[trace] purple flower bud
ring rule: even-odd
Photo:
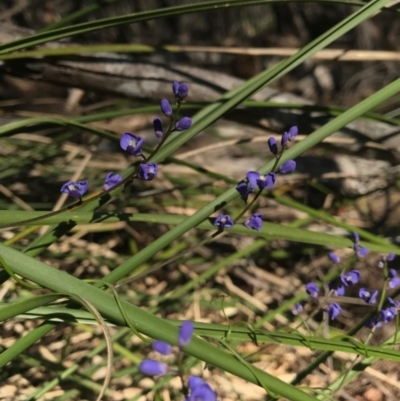
[[[334,295],[339,296],[344,296],[345,294],[345,287],[341,281],[339,280],[334,280],[334,281],[329,283],[328,286],[331,291],[333,291]]]
[[[359,248],[357,251],[357,256],[360,258],[362,258],[366,256],[369,252],[368,248]]]
[[[296,169],[296,162],[293,160],[288,160],[280,166],[279,171],[283,174],[288,174],[292,172]]]
[[[214,222],[214,226],[218,227],[221,231],[222,230],[226,228],[232,228],[234,225],[234,223],[232,219],[229,215],[225,215],[221,213],[221,214],[218,215]]]
[[[244,225],[248,228],[258,231],[260,231],[262,227],[263,222],[261,213],[254,213],[249,219],[244,222]]]
[[[118,184],[122,181],[122,176],[118,174],[112,173],[114,172],[108,172],[105,178],[105,183],[103,187],[103,191],[107,191]]]
[[[329,315],[331,320],[335,320],[336,318],[340,313],[342,309],[338,303],[332,302],[325,310]]]
[[[268,144],[270,152],[275,155],[277,155],[278,151],[277,143],[274,137],[270,137],[268,140]]]
[[[188,90],[189,92],[188,85],[185,83],[181,83],[179,86],[178,93],[179,99],[183,99],[187,97],[188,95]]]
[[[360,276],[360,272],[357,270],[352,270],[348,272],[341,275],[340,278],[342,282],[345,286],[350,286],[357,283],[359,280]]]
[[[75,198],[80,198],[87,192],[88,188],[88,181],[84,180],[85,181],[80,181],[76,182],[72,181],[69,181],[62,185],[61,190],[61,192],[68,194],[70,197]]]
[[[146,164],[144,163],[139,164],[138,178],[144,180],[150,181],[154,179],[158,172],[158,166],[155,162],[151,162]]]
[[[274,184],[276,180],[276,176],[275,173],[269,173],[265,176],[261,176],[259,172],[253,171],[251,171],[246,174],[246,176],[250,184],[251,189],[254,190],[255,187],[258,187],[260,190],[267,189],[271,188]]]
[[[187,97],[188,93],[188,85],[185,83],[180,83],[176,81],[174,81],[173,84],[173,92],[176,99],[180,101]]]
[[[186,130],[190,128],[192,124],[192,120],[188,117],[184,117],[178,121],[175,126],[175,128],[177,131],[181,131]]]
[[[338,256],[333,252],[330,252],[328,256],[331,261],[336,264],[339,264],[341,261],[340,257]]]
[[[281,139],[281,144],[282,148],[286,147],[287,144],[289,140],[289,134],[288,132],[284,132]]]
[[[303,308],[301,304],[300,303],[296,303],[294,307],[291,312],[292,312],[292,314],[297,316],[297,315],[303,311]]]
[[[384,322],[384,323],[388,323],[394,320],[396,316],[397,312],[397,311],[395,307],[389,307],[385,309],[380,311],[380,320]]]
[[[377,290],[376,290],[372,292],[369,289],[365,288],[360,288],[359,293],[359,297],[367,303],[370,304],[375,304],[377,300],[378,292]]]
[[[288,132],[289,136],[289,141],[291,141],[297,136],[298,132],[298,127],[296,126],[292,126],[289,130]]]
[[[136,156],[141,156],[142,154],[142,149],[141,149],[144,142],[144,139],[140,137],[135,136],[134,134],[128,133],[124,133],[121,138],[120,141],[120,145],[122,149],[126,151],[129,155]]]
[[[164,363],[152,360],[143,360],[139,365],[139,371],[144,374],[147,375],[163,375],[167,373],[168,371],[168,366]]]
[[[182,348],[189,344],[193,334],[194,328],[193,322],[189,320],[183,322],[181,326],[179,331],[178,342],[179,347]]]
[[[200,377],[191,375],[188,380],[188,386],[190,390],[192,390],[196,387],[205,383]]]
[[[395,269],[389,269],[388,276],[390,279],[388,283],[388,288],[392,289],[398,287],[400,284],[400,279],[397,275],[397,273]]]
[[[317,298],[320,290],[317,284],[313,282],[309,282],[311,283],[307,283],[305,287],[306,289],[306,291],[311,297],[316,298]]]
[[[358,244],[360,240],[359,234],[357,232],[353,232],[353,235],[355,244]]]
[[[179,87],[180,85],[178,81],[174,80],[172,84],[172,88],[174,96],[177,96],[178,95]]]
[[[241,198],[246,202],[247,202],[248,197],[249,193],[254,192],[250,190],[250,189],[245,181],[241,181],[243,182],[238,183],[236,187],[236,189],[239,193]]]
[[[152,345],[153,350],[163,355],[168,355],[172,354],[173,350],[172,346],[169,344],[165,342],[160,340],[157,340],[153,342]]]
[[[173,112],[172,108],[168,100],[166,99],[162,99],[160,103],[160,107],[162,112],[165,116],[170,117],[172,116]]]
[[[162,138],[163,134],[163,129],[162,122],[160,118],[157,117],[153,119],[153,125],[156,137],[158,138]]]
[[[396,256],[394,253],[389,253],[387,256],[386,260],[390,262],[394,260]]]

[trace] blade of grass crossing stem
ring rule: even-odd
[[[98,288],[57,270],[18,251],[0,244],[0,253],[8,265],[12,268],[14,272],[53,291],[74,294],[85,294],[85,300],[89,302],[106,318],[118,325],[125,326],[125,320],[120,311],[114,297]],[[271,391],[294,401],[315,401],[315,398],[292,386],[287,384],[260,370],[256,369],[257,377],[241,364],[235,357],[195,336],[185,349],[188,354],[240,377],[255,384],[259,384],[257,378],[261,377]],[[125,301],[120,301],[127,315],[138,331],[153,338],[159,339],[172,344],[177,344],[178,329],[169,323]]]
[[[175,15],[180,15],[211,10],[239,7],[278,2],[275,0],[220,0],[170,7],[142,12],[121,16],[108,18],[75,25],[46,32],[39,33],[4,44],[0,46],[0,54],[4,54],[42,44],[47,42],[95,31],[109,28],[121,25],[162,18]],[[362,2],[331,1],[334,3],[339,3],[358,6],[363,6]],[[295,2],[304,2],[304,0],[298,0]],[[330,1],[325,0],[325,2],[330,3]]]

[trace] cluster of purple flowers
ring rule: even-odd
[[[185,401],[217,401],[217,394],[212,389],[208,383],[196,376],[189,376],[187,387],[188,387],[189,391]],[[169,373],[182,374],[185,372],[180,372],[172,369],[165,363],[154,360],[147,359],[142,361],[139,366],[140,372],[146,375],[159,376]],[[192,321],[186,321],[181,324],[178,336],[178,343],[179,351],[182,351],[190,342],[193,334],[194,328]],[[169,344],[159,340],[157,340],[152,343],[152,349],[162,355],[167,356],[174,353],[173,347]]]
[[[336,279],[328,284],[330,292],[337,297],[344,296],[346,287],[348,287],[358,283],[360,279],[360,272],[357,270],[352,270],[341,274],[338,279]],[[383,323],[387,323],[391,321],[396,317],[397,311],[400,307],[400,303],[388,297],[387,301],[388,307],[379,311],[380,312],[365,324],[369,327],[380,327]],[[362,287],[358,293],[359,298],[368,304],[373,305],[377,303],[379,293],[378,290],[372,290]],[[395,269],[387,269],[387,288],[392,289],[400,286],[400,280]],[[331,320],[335,320],[343,309],[337,302],[331,302],[325,309]],[[319,298],[320,287],[314,282],[308,282],[305,287],[306,291],[311,298]],[[355,252],[358,257],[363,257],[368,253],[368,249],[364,248],[359,245],[359,236],[354,232],[355,245],[354,248]],[[377,266],[381,268],[387,267],[387,262],[394,260],[395,256],[393,252],[386,256],[382,256],[381,260]],[[327,256],[334,263],[341,263],[340,257],[332,252]],[[302,311],[302,306],[297,303],[291,313],[296,315]]]
[[[154,162],[148,162],[142,151],[144,139],[129,132],[125,132],[121,137],[120,142],[121,147],[128,155],[143,158],[144,163],[140,163],[137,172],[137,177],[142,180],[152,181],[158,173],[158,165]],[[155,136],[160,139],[166,139],[166,136],[175,131],[181,131],[189,129],[192,124],[192,120],[188,117],[184,117],[177,121],[174,126],[170,127],[164,136],[162,121],[157,116],[153,121]],[[61,186],[61,191],[76,199],[81,199],[88,189],[88,181],[81,181],[77,182],[69,181]],[[178,106],[182,103],[187,96],[189,91],[187,84],[174,81],[172,87],[174,97]],[[109,172],[106,176],[103,191],[107,191],[121,183],[123,179],[119,174]],[[162,99],[160,105],[161,110],[163,114],[171,119],[171,122],[174,122],[172,106],[167,99]]]
[[[263,175],[256,171],[249,171],[246,175],[246,179],[237,184],[236,189],[239,193],[241,198],[247,203],[249,194],[254,193],[257,188],[260,192],[263,190],[272,188],[276,181],[277,173],[273,172]],[[281,152],[278,151],[278,145],[274,137],[270,137],[268,140],[268,146],[271,153],[277,158],[277,162],[290,141],[294,140],[298,133],[298,128],[294,126],[289,129],[289,131],[283,133],[281,140]],[[235,224],[233,219],[227,214],[220,213],[214,221],[214,226],[221,230],[228,228],[232,228]],[[262,214],[257,212],[255,213],[243,223],[245,227],[258,231],[260,231],[263,223]],[[288,174],[292,172],[296,169],[296,162],[293,160],[288,160],[279,167],[278,172],[282,174]]]

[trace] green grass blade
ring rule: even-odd
[[[354,243],[350,239],[336,236],[331,234],[310,231],[305,229],[297,228],[274,223],[265,222],[261,231],[250,230],[239,224],[227,231],[232,233],[264,238],[268,240],[275,239],[283,239],[285,240],[339,248],[352,247]],[[134,222],[146,222],[156,224],[164,224],[177,226],[183,224],[187,221],[187,216],[158,214],[152,214],[136,213],[132,214],[124,213],[119,214],[102,212],[89,212],[75,211],[73,212],[66,212],[41,220],[40,225],[50,225],[66,223],[73,225],[82,224],[125,221]],[[7,224],[12,222],[40,216],[43,212],[15,211],[11,214],[7,211],[0,211],[0,221]],[[382,240],[382,243],[362,242],[362,245],[375,252],[393,252],[400,255],[400,248]],[[216,231],[211,221],[204,221],[196,225],[197,228],[212,231]],[[38,225],[37,221],[26,225]],[[376,238],[372,235],[371,240]]]
[[[125,325],[125,321],[113,296],[76,278],[64,273],[13,249],[0,244],[0,254],[15,273],[53,291],[58,292],[76,294],[85,294],[85,299],[92,304],[104,317],[121,326]],[[253,383],[258,384],[257,378],[231,355],[211,344],[196,337],[191,342],[185,349],[188,354],[240,377]],[[150,314],[135,306],[125,301],[121,301],[127,315],[138,331],[144,334],[173,344],[177,344],[178,330],[174,326],[159,318]],[[261,377],[267,383],[269,390],[295,401],[315,401],[315,398],[292,386],[285,383],[262,371],[257,369],[257,377]]]
[[[35,34],[25,38],[19,39],[10,43],[0,45],[0,54],[12,52],[56,40],[77,35],[104,29],[121,25],[134,23],[177,15],[201,12],[223,8],[223,9],[261,4],[271,3],[271,0],[216,0],[210,1],[178,6],[164,8],[115,17],[103,19],[75,25],[73,26]],[[360,2],[356,2],[356,5],[360,5]],[[351,4],[348,1],[344,4]]]
[[[116,3],[121,0],[102,0],[99,2],[97,2],[80,9],[66,16],[60,20],[54,23],[48,25],[39,32],[45,32],[49,31],[69,25],[73,22],[80,19],[85,16],[94,12],[110,4]]]
[[[55,301],[61,297],[65,297],[60,294],[46,294],[48,295],[34,296],[29,298],[25,300],[15,302],[0,306],[0,321],[4,321],[11,318],[36,308],[47,304]]]

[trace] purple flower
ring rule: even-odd
[[[225,214],[227,215],[220,213],[216,218],[214,222],[214,226],[218,227],[221,231],[222,230],[225,228],[232,228],[234,225],[234,223],[232,219],[229,215]]]
[[[325,310],[329,315],[331,320],[335,320],[336,318],[340,313],[342,309],[338,303],[332,302]]]
[[[76,182],[72,181],[69,181],[62,185],[61,190],[61,192],[65,193],[72,197],[73,198],[80,198],[87,192],[88,188],[88,181],[84,180],[85,181],[80,181]]]
[[[296,303],[294,307],[291,312],[292,312],[293,315],[297,315],[303,311],[303,308],[301,304],[300,303]]]
[[[160,340],[157,340],[153,342],[152,345],[153,350],[163,355],[168,355],[172,354],[173,350],[172,346],[169,344],[165,342]]]
[[[168,366],[164,363],[152,360],[143,360],[139,365],[139,369],[141,373],[148,375],[163,375],[167,373],[168,371]]]
[[[190,128],[192,124],[192,120],[188,117],[184,117],[178,121],[175,126],[175,128],[177,131],[181,131],[186,130]]]
[[[171,117],[173,113],[172,107],[167,99],[162,99],[160,105],[161,110],[164,115],[168,117]]]
[[[281,144],[282,148],[286,147],[287,144],[289,140],[289,136],[290,137],[288,132],[284,132],[281,139]]]
[[[386,260],[390,262],[394,260],[396,256],[394,253],[389,253],[387,256]]]
[[[313,282],[309,282],[311,283],[306,284],[305,289],[306,287],[306,291],[311,297],[316,298],[317,298],[320,290],[317,284]]]
[[[180,83],[176,81],[174,81],[173,84],[173,93],[176,99],[180,101],[187,97],[188,93],[188,85],[185,83]]]
[[[239,193],[241,198],[246,202],[247,202],[248,196],[252,192],[250,187],[249,189],[248,183],[244,181],[237,183],[236,189]]]
[[[356,251],[358,257],[361,258],[365,257],[369,252],[369,249],[367,248],[358,247],[358,249]],[[357,243],[356,245],[358,245]]]
[[[340,278],[342,282],[345,286],[350,286],[357,283],[359,280],[360,276],[360,272],[357,270],[352,270],[348,272],[341,275]]]
[[[342,261],[341,260],[339,256],[338,256],[333,252],[332,252],[328,254],[328,257],[333,263],[338,264]]]
[[[262,227],[263,222],[261,213],[254,213],[249,219],[244,222],[244,225],[248,228],[258,231],[260,231]]]
[[[388,276],[390,279],[388,283],[388,288],[392,289],[398,287],[400,284],[400,279],[397,275],[397,273],[395,269],[389,269]]]
[[[158,166],[155,162],[151,162],[146,164],[142,162],[139,166],[138,177],[139,179],[146,180],[150,181],[154,179],[158,172]]]
[[[157,117],[153,119],[153,125],[156,137],[158,138],[162,138],[163,136],[163,129],[162,122],[160,118]]]
[[[122,149],[126,151],[129,155],[136,156],[141,156],[142,154],[142,147],[144,140],[143,138],[135,136],[134,134],[128,133],[124,133],[121,138],[120,141],[120,145]]]
[[[103,191],[107,191],[118,184],[122,181],[122,176],[118,174],[112,173],[114,172],[108,172],[105,178],[105,183],[103,187]]]
[[[394,320],[396,316],[397,312],[396,308],[394,307],[389,307],[380,311],[380,320],[384,322],[384,323],[388,323]]]
[[[339,296],[344,296],[345,294],[345,287],[341,281],[342,280],[334,280],[334,281],[329,283],[328,286],[331,291],[333,291],[334,295]]]
[[[296,126],[292,126],[289,130],[288,132],[289,138],[288,140],[291,141],[297,136],[298,132],[298,127]]]
[[[255,187],[258,187],[260,190],[267,189],[271,188],[274,184],[276,180],[276,176],[275,173],[269,173],[265,176],[261,176],[261,174],[255,171],[251,171],[246,174],[246,176],[250,184],[251,189],[254,190]]]
[[[277,155],[278,151],[277,143],[274,137],[270,137],[268,140],[268,145],[269,149],[272,154]]]
[[[293,160],[288,160],[279,167],[279,169],[280,173],[284,174],[288,174],[292,172],[296,169],[296,162]]]
[[[377,290],[376,290],[372,292],[369,289],[365,288],[360,288],[359,293],[359,297],[367,303],[370,304],[375,304],[377,300],[378,292]]]
[[[354,243],[357,244],[359,243],[360,239],[359,234],[356,232],[351,233],[353,234],[354,239]]]
[[[192,387],[189,385],[190,390],[191,390],[189,395],[186,399],[185,401],[216,401],[217,399],[217,395],[212,389],[209,384],[203,381],[199,378],[198,377],[199,380],[195,382],[197,384]],[[192,379],[192,386],[194,382]],[[189,378],[189,382],[190,384],[190,380]]]
[[[190,341],[192,337],[194,329],[194,326],[192,321],[188,320],[183,322],[181,326],[179,331],[178,342],[179,347],[182,348],[186,346]]]

